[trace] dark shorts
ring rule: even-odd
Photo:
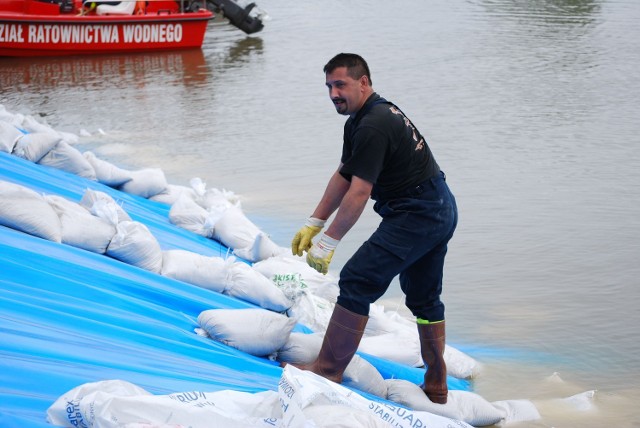
[[[339,282],[340,292],[337,303],[350,311],[363,315],[369,315],[369,305],[384,295],[395,275],[400,275],[400,286],[406,297],[406,305],[416,317],[432,321],[444,320],[444,305],[440,300],[442,289],[443,268],[448,242],[452,237],[457,224],[458,216],[455,199],[446,182],[443,172],[417,187],[407,192],[405,196],[390,200],[377,202],[373,207],[382,218],[380,225],[372,235],[356,252],[342,269]]]

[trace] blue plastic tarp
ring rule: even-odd
[[[198,315],[204,310],[220,308],[249,308],[252,304],[137,268],[106,256],[45,240],[0,225],[0,427],[46,426],[46,410],[63,393],[83,383],[112,379],[127,380],[157,395],[191,390],[214,391],[229,389],[247,392],[276,390],[282,370],[275,362],[255,357],[194,333]],[[163,250],[182,249],[205,255],[226,256],[229,250],[219,243],[174,226],[168,219],[169,206],[121,192],[98,183],[48,167],[35,164],[5,153],[0,153],[0,180],[14,182],[42,193],[60,195],[78,203],[87,188],[110,194],[134,220],[144,223],[155,236]],[[419,383],[424,371],[363,355],[379,368],[384,377],[404,378]],[[467,381],[449,378],[451,389],[470,389]],[[303,326],[297,326],[295,331],[309,331]]]

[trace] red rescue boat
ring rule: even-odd
[[[214,17],[211,11],[191,6],[192,2],[185,0],[127,0],[123,1],[81,0],[0,0],[0,56],[51,56],[143,52],[202,47],[208,21]]]

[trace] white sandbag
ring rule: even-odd
[[[278,349],[275,357],[277,361],[286,363],[301,364],[307,364],[315,360],[317,357],[322,344],[324,332],[307,334],[298,332],[292,332],[283,346]]]
[[[40,132],[45,133],[50,133],[57,134],[56,130],[47,124],[37,121],[34,117],[30,115],[25,115],[21,124],[21,128],[25,130],[30,133],[36,133]],[[59,135],[61,139],[63,137]]]
[[[107,161],[98,158],[93,152],[88,151],[83,153],[84,158],[91,164],[95,171],[97,181],[111,187],[117,187],[132,179],[131,172],[120,168]]]
[[[423,427],[438,428],[448,428],[454,426],[461,428],[473,428],[466,423],[422,411],[411,410],[381,402],[377,402],[369,400],[339,384],[332,382],[309,371],[303,371],[289,364],[284,367],[282,377],[278,385],[282,405],[284,427],[303,427],[307,426],[322,427],[380,427],[411,428]]]
[[[244,248],[234,250],[233,254],[251,262],[257,262],[272,257],[281,255],[288,251],[288,249],[279,246],[274,242],[264,233],[260,232],[255,238],[253,243],[249,246]]]
[[[265,277],[256,271],[250,266],[242,262],[236,262],[229,265],[227,271],[227,280],[223,294],[234,297],[254,304],[263,308],[278,312],[283,312],[290,308],[292,303],[284,294],[284,293]]]
[[[461,379],[471,379],[477,376],[482,370],[482,365],[472,357],[450,345],[445,345],[444,358],[447,365],[447,373],[452,376]]]
[[[504,400],[491,402],[492,405],[502,413],[503,417],[501,421],[497,424],[500,426],[506,425],[517,422],[521,422],[532,421],[541,419],[541,416],[533,402],[525,399],[519,399],[517,400]]]
[[[362,338],[359,349],[363,352],[395,362],[413,367],[419,367],[423,365],[420,349],[420,344],[417,330],[415,335],[403,330],[399,330],[395,333],[389,333],[376,336],[366,336]]]
[[[24,135],[20,130],[10,123],[0,120],[0,151],[8,153],[12,153],[13,150],[18,139]]]
[[[413,409],[429,412],[441,416],[460,420],[477,427],[493,425],[502,420],[504,416],[503,412],[479,395],[469,391],[449,390],[447,404],[437,404],[430,401],[422,389],[417,385],[402,379],[386,379],[388,393],[387,399]]]
[[[194,191],[196,196],[194,199],[199,205],[210,212],[222,214],[227,208],[234,207],[241,208],[240,196],[235,195],[233,191],[228,191],[224,189],[220,190],[216,188],[207,189],[205,184],[200,178],[192,178],[190,182],[191,187]]]
[[[119,186],[119,189],[127,193],[143,197],[144,198],[148,198],[164,191],[168,185],[164,172],[158,168],[146,168],[130,172],[132,179]]]
[[[190,231],[204,237],[211,238],[214,236],[214,226],[217,218],[213,216],[206,210],[200,206],[191,198],[183,193],[171,207],[169,214],[170,221],[177,226]]]
[[[540,409],[543,414],[559,414],[570,415],[568,414],[582,415],[586,412],[593,412],[599,410],[595,404],[595,400],[596,390],[591,390],[569,396],[569,397],[549,399],[545,400],[536,400],[536,407]]]
[[[20,185],[5,181],[0,181],[0,224],[41,238],[60,243],[62,239],[62,228],[59,217],[53,209],[42,196],[30,189]]]
[[[386,399],[387,395],[387,385],[384,379],[378,370],[368,361],[356,354],[347,366],[343,375],[343,384],[346,386],[359,389],[361,391]]]
[[[60,140],[57,145],[53,148],[36,163],[61,170],[92,180],[96,181],[96,173],[93,167],[85,158],[79,150],[73,147],[63,140]]]
[[[92,215],[99,217],[115,226],[120,222],[125,221],[132,221],[131,217],[126,212],[111,196],[103,192],[89,189],[87,189],[83,195],[80,204],[88,210]]]
[[[278,393],[274,391],[266,391],[253,394],[228,390],[212,392],[191,391],[162,395],[153,395],[131,383],[119,380],[109,380],[82,385],[62,395],[47,411],[47,421],[53,425],[68,427],[117,428],[181,427],[204,428],[214,427],[240,428],[281,426],[279,420],[282,414],[279,403]]]
[[[246,217],[242,210],[232,205],[224,211],[215,223],[214,234],[214,238],[230,248],[235,249],[240,249],[252,246],[258,234],[262,231]]]
[[[370,305],[369,313],[369,317],[365,331],[365,336],[374,336],[383,334],[394,333],[400,330],[406,330],[412,333],[418,334],[417,327],[415,321],[416,320],[410,321],[403,318],[395,311],[386,311],[384,306],[379,304],[374,303]]]
[[[356,354],[349,363],[343,375],[343,384],[377,396],[386,399],[387,395],[387,386],[380,372],[369,362]],[[323,335],[318,333],[308,334],[292,332],[287,341],[277,352],[275,357],[277,361],[295,364],[308,364],[314,361],[318,357],[323,340]]]
[[[253,264],[254,269],[272,280],[278,276],[284,275],[299,274],[303,282],[313,295],[323,298],[334,304],[339,293],[338,280],[331,274],[324,275],[309,266],[303,258],[287,256],[280,256],[269,258]]]
[[[162,275],[221,293],[224,291],[225,286],[228,282],[227,278],[228,272],[228,262],[219,257],[209,257],[185,250],[168,250],[163,252],[163,262],[161,272]]]
[[[13,150],[13,154],[19,157],[30,161],[36,163],[39,161],[63,139],[55,133],[43,132],[24,134],[17,140]]]
[[[116,225],[116,233],[113,237],[107,249],[106,254],[111,257],[131,265],[156,273],[160,273],[162,266],[162,251],[158,242],[145,225],[141,223],[132,221],[122,221]]]
[[[316,332],[326,330],[330,318],[333,311],[334,304],[323,298],[313,295],[299,273],[294,273],[290,274],[274,274],[271,278],[272,282],[277,286],[292,303],[291,307],[287,311],[287,315],[292,318]]]
[[[255,356],[262,357],[272,355],[286,343],[296,322],[284,315],[263,309],[212,309],[201,312],[198,317],[198,322],[201,328],[205,330],[212,339]]]
[[[60,219],[62,230],[62,243],[97,253],[104,254],[112,238],[116,232],[115,226],[104,220],[91,214],[86,208],[74,202],[60,196],[54,195],[49,195],[44,198],[55,211]]]
[[[178,185],[168,184],[166,189],[162,192],[152,196],[148,199],[158,202],[163,203],[170,205],[174,204],[183,194],[192,199],[195,197],[195,193],[192,188],[185,186]]]

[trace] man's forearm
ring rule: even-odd
[[[345,195],[349,189],[350,184],[337,170],[330,179],[326,189],[322,198],[315,210],[312,216],[313,217],[325,220],[329,218],[339,207]]]
[[[369,199],[371,192],[372,184],[357,177],[353,177],[352,182],[342,200],[335,218],[325,233],[333,239],[341,240],[357,221],[361,215]]]

